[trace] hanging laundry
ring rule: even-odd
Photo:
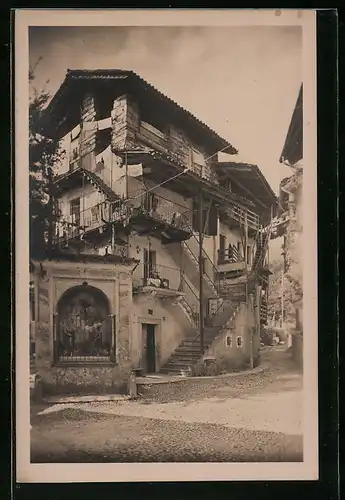
[[[99,205],[94,205],[96,206],[91,207],[91,213],[93,217],[94,217],[98,216],[100,207]]]
[[[97,123],[97,128],[98,130],[102,130],[106,129],[111,128],[112,124],[111,117],[107,117],[107,118],[100,120]]]
[[[143,175],[143,166],[140,162],[140,164],[132,165],[128,165],[127,172],[128,170],[128,176],[133,177],[138,177]]]
[[[73,160],[77,158],[80,154],[80,143],[79,139],[76,139],[72,141],[70,145],[70,160]]]
[[[79,123],[71,132],[71,139],[72,141],[76,139],[80,134],[81,130],[81,127]]]
[[[85,132],[94,132],[96,131],[98,127],[96,126],[98,125],[97,122],[93,121],[84,121],[82,125],[82,131]]]
[[[96,164],[97,164],[102,161],[106,166],[110,166],[111,164],[112,153],[111,149],[111,145],[110,145],[106,148],[100,153],[96,155]]]
[[[97,162],[96,160],[96,164],[95,171],[97,172],[101,172],[105,167],[105,163],[103,158],[101,158],[101,160]]]
[[[94,152],[90,152],[83,157],[81,161],[81,166],[86,170],[91,171],[89,172],[95,171],[96,164],[95,163],[95,157]]]

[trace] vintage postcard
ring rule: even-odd
[[[316,153],[316,12],[311,10],[94,10],[18,10],[15,15],[16,275],[16,435],[17,481],[22,482],[81,482],[281,480],[310,480],[318,478]]]

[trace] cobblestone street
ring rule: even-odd
[[[171,397],[164,393],[134,401],[127,401],[61,404],[32,410],[31,450],[33,462],[89,462],[222,461],[236,462],[251,461],[302,461],[302,377],[283,346],[265,350],[262,354],[263,373],[259,373],[221,378],[200,384],[200,389],[196,391],[194,385],[192,395],[186,382],[183,390]]]

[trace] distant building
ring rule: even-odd
[[[292,117],[283,150],[281,155],[280,162],[293,168],[294,173],[282,181],[280,185],[280,215],[277,233],[284,236],[283,252],[284,256],[285,270],[299,286],[302,289],[303,278],[301,257],[302,253],[302,243],[303,221],[302,217],[303,193],[303,87],[301,86],[295,108]],[[302,319],[303,311],[303,298],[299,298],[294,304],[296,315],[296,330],[293,342],[294,355],[302,362],[302,343],[303,323]]]
[[[267,321],[268,256],[267,252],[271,217],[276,208],[276,197],[257,166],[232,161],[227,163],[218,162],[218,151],[236,154],[235,148],[207,126],[131,71],[113,70],[69,70],[65,80],[47,108],[45,134],[61,140],[66,152],[65,161],[59,167],[54,180],[55,208],[58,214],[50,259],[33,259],[34,286],[36,291],[35,336],[36,367],[48,392],[116,391],[123,389],[131,370],[141,369],[143,373],[184,373],[203,363],[204,354],[212,355],[224,370],[259,363],[260,325]]]

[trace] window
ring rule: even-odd
[[[144,198],[144,206],[145,210],[149,212],[157,210],[159,203],[159,198],[153,193],[146,193],[146,194]]]
[[[243,343],[243,338],[240,336],[238,336],[236,340],[237,346],[238,347],[242,347]]]
[[[249,244],[247,247],[247,264],[250,265],[251,265],[252,256],[251,251],[251,247]]]
[[[224,261],[226,256],[226,238],[224,235],[220,234],[219,245],[219,259],[220,261]]]
[[[150,250],[144,249],[144,281],[145,283],[148,278],[156,278],[157,276],[156,261],[156,252]]]
[[[242,256],[242,243],[239,241],[237,241],[237,246],[236,244],[237,251],[240,257]]]
[[[80,156],[80,144],[79,139],[76,139],[71,142],[70,149],[70,157],[69,161],[70,169],[73,170],[77,168],[78,168],[78,161],[77,161]]]
[[[70,201],[70,214],[72,215],[76,214],[75,215],[80,213],[80,197],[79,197]]]
[[[109,361],[114,353],[114,346],[115,316],[110,316],[110,309],[108,300],[104,293],[100,290],[85,284],[84,285],[71,288],[64,293],[58,304],[58,313],[56,329],[56,335],[57,355],[58,361]]]
[[[231,336],[227,336],[226,339],[226,347],[231,348],[232,346],[232,338]]]
[[[203,232],[205,228],[205,236],[217,236],[218,232],[218,212],[216,206],[211,206],[210,210],[206,209],[203,211],[202,230]],[[193,231],[199,231],[199,211],[197,202],[193,200]]]

